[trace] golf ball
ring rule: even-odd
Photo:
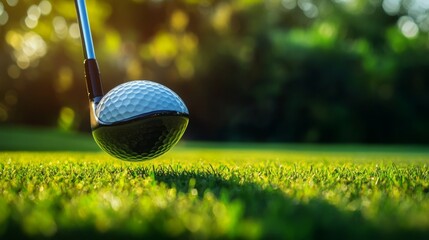
[[[95,114],[100,122],[107,124],[117,123],[121,121],[125,121],[134,117],[161,111],[170,111],[185,114],[189,114],[188,109],[178,95],[168,88],[160,84],[154,82],[143,80],[138,80],[125,83],[114,88],[105,95],[97,106]]]
[[[120,159],[130,161],[140,161],[154,158],[166,152],[178,142],[185,131],[188,123],[188,117],[189,113],[187,107],[177,94],[163,85],[149,81],[139,81],[126,82],[114,88],[105,95],[95,109],[95,114],[99,124],[93,130],[93,135],[98,145],[105,151],[111,155]]]

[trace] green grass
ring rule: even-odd
[[[158,237],[203,238],[283,238],[306,239],[311,238],[346,239],[427,239],[429,231],[429,155],[425,148],[398,151],[402,148],[383,148],[381,152],[373,148],[357,147],[307,147],[287,145],[285,149],[280,145],[231,145],[185,144],[155,160],[138,163],[129,163],[114,159],[103,153],[75,152],[0,152],[0,236],[7,239],[52,237],[64,239],[86,238],[90,239]]]
[[[100,152],[89,135],[74,134],[43,129],[32,129],[20,127],[0,127],[0,235],[0,239],[42,238],[71,239],[145,238],[250,239],[264,238],[303,239],[319,238],[336,239],[426,239],[429,234],[429,148],[422,146],[297,145],[273,144],[223,144],[183,142],[172,151],[157,159],[139,163],[122,162]]]
[[[98,151],[99,149],[95,143],[90,134],[75,133],[56,130],[57,129],[43,128],[34,128],[22,126],[8,126],[0,125],[0,151],[23,151],[21,150],[30,151]]]

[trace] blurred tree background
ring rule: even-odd
[[[106,92],[118,84],[135,79],[149,79],[164,84],[178,93],[187,104],[191,114],[189,127],[184,138],[204,140],[385,143],[429,143],[429,1],[425,0],[200,0],[87,0],[95,47]],[[72,0],[0,0],[0,125],[18,125],[51,126],[66,130],[89,131],[89,114],[85,83],[83,79],[83,57],[74,4]]]

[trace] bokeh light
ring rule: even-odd
[[[421,31],[425,32],[429,32],[429,1],[425,0],[383,0],[382,5],[385,12],[390,15],[404,15],[398,19],[398,23],[400,31],[408,38],[413,38]]]
[[[6,0],[6,2],[7,2],[9,6],[13,7],[17,5],[18,4],[18,0]]]
[[[170,19],[170,24],[173,30],[181,32],[184,31],[188,24],[189,20],[188,16],[184,12],[180,10],[176,10],[172,15]]]
[[[64,17],[60,16],[57,16],[53,18],[53,26],[56,34],[58,38],[62,39],[67,37],[68,33],[68,26],[66,21]]]
[[[3,122],[7,120],[8,118],[8,113],[7,109],[4,105],[0,103],[0,122]]]
[[[45,15],[49,15],[50,14],[52,10],[52,6],[50,2],[46,0],[44,0],[39,3],[39,7],[41,14]]]
[[[39,59],[44,56],[47,52],[47,47],[46,43],[41,36],[34,32],[26,32],[22,34],[18,32],[12,30],[7,32],[6,37],[6,41],[9,45],[13,47],[14,51],[13,52],[13,56],[15,60],[17,65],[22,69],[26,69],[32,64],[37,64]]]
[[[296,0],[282,0],[282,6],[287,9],[290,10],[294,9],[296,6],[297,5]]]
[[[413,122],[413,128],[397,134],[422,133],[423,111],[426,107],[425,56],[429,48],[429,0],[251,0],[229,1],[150,1],[136,0],[124,2],[95,0],[87,2],[93,37],[105,90],[109,90],[119,83],[133,79],[150,79],[172,87],[189,105],[190,111],[195,113],[188,133],[194,138],[245,140],[326,141],[333,139],[350,139],[364,141],[386,135],[376,130],[397,125],[396,121]],[[77,23],[74,2],[63,0],[39,0],[31,1],[5,0],[0,2],[0,37],[4,38],[0,66],[0,118],[3,122],[54,125],[60,128],[88,131],[86,91],[82,68],[82,52],[79,27]],[[36,105],[29,99],[36,99],[44,107],[46,119],[40,120],[33,117],[31,106]],[[271,134],[265,129],[276,129]],[[364,116],[374,116],[369,120]]]
[[[229,29],[230,23],[230,19],[232,12],[232,7],[230,4],[226,3],[222,3],[217,6],[212,17],[212,24],[214,28],[220,32],[220,33],[225,32]]]
[[[73,83],[73,72],[71,68],[69,67],[64,66],[60,68],[58,72],[58,76],[55,81],[54,84],[55,90],[59,93],[63,93],[70,89],[72,87]]]
[[[312,1],[313,0],[298,0],[298,4],[299,8],[303,11],[306,16],[310,18],[314,18],[318,16],[319,11],[317,7]]]
[[[75,118],[75,113],[73,109],[69,107],[66,106],[61,108],[60,113],[58,119],[58,125],[60,129],[65,130],[69,130],[72,128]]]
[[[395,15],[399,13],[401,9],[401,0],[383,0],[382,6],[385,12],[390,15]]]
[[[72,38],[77,39],[81,38],[80,37],[80,34],[79,27],[77,23],[72,23],[69,28],[69,34]]]
[[[15,79],[19,78],[20,74],[21,74],[21,70],[20,69],[17,65],[13,64],[9,66],[7,70],[8,76],[13,79]]]
[[[4,25],[8,22],[9,16],[7,12],[5,11],[3,3],[0,2],[0,25]]]
[[[11,106],[15,105],[18,101],[17,94],[17,92],[13,90],[10,90],[5,93],[4,100],[7,105]]]
[[[398,26],[404,36],[408,38],[414,38],[418,35],[419,31],[419,27],[418,26],[411,17],[407,16],[402,16],[398,21]]]

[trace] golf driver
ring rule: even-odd
[[[85,0],[75,0],[76,7],[84,54],[84,68],[90,107],[91,126],[93,137],[101,149],[113,156],[123,160],[132,161],[140,161],[154,158],[166,152],[178,142],[185,131],[189,120],[189,113],[187,107],[177,94],[161,84],[145,80],[137,80],[124,83],[114,88],[103,96],[103,92],[98,65],[95,54],[88,17]]]

